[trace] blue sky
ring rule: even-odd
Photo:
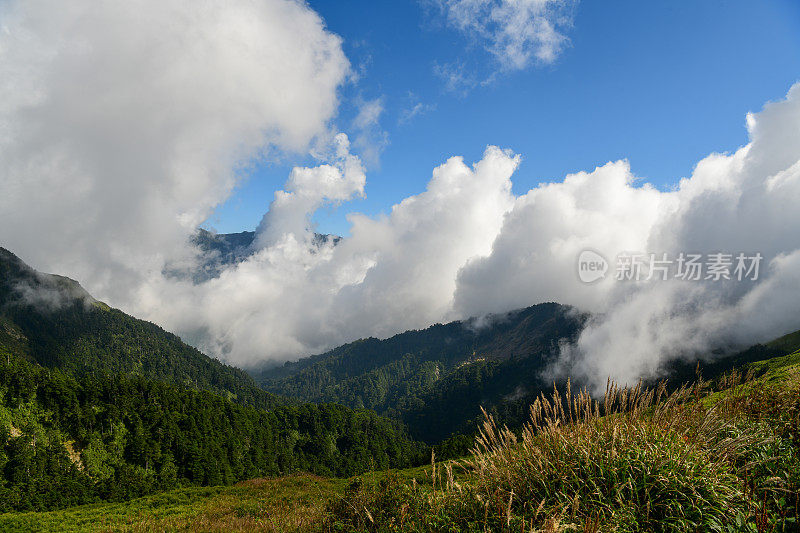
[[[340,110],[334,126],[356,139],[354,120],[363,103],[379,99],[384,110],[370,137],[373,147],[384,144],[378,160],[368,164],[366,198],[323,209],[314,217],[319,231],[347,235],[346,213],[354,211],[377,215],[408,196],[423,191],[433,168],[452,156],[463,155],[468,163],[478,160],[487,145],[494,144],[523,155],[523,163],[514,177],[514,190],[519,194],[545,181],[560,181],[566,173],[592,169],[610,160],[628,159],[635,174],[666,190],[691,173],[694,164],[707,153],[732,151],[746,142],[745,114],[784,96],[791,84],[800,79],[800,4],[792,0],[659,2],[626,1],[578,3],[572,27],[565,31],[570,43],[553,63],[512,71],[503,70],[481,40],[453,29],[441,13],[424,2],[384,2],[353,0],[309,1],[331,30],[342,37],[344,49],[359,79],[342,87]],[[223,233],[254,229],[294,164],[314,164],[309,158],[286,156],[282,162],[261,165],[205,224]],[[491,82],[458,91],[449,90],[436,69],[448,65],[460,65],[465,77]],[[423,111],[404,121],[416,104]]]

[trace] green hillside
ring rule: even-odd
[[[475,454],[461,460],[389,472],[375,472],[348,479],[300,474],[270,479],[256,479],[228,487],[180,489],[122,503],[88,505],[55,512],[0,514],[0,530],[55,531],[160,531],[164,530],[306,532],[414,532],[489,531],[582,532],[798,531],[800,496],[800,351],[793,354],[741,365],[737,373],[718,376],[715,381],[695,383],[671,394],[613,390],[597,407],[600,417],[585,409],[560,410],[548,395],[539,398],[540,415],[529,421],[538,431],[512,435],[491,424],[484,427],[483,437],[473,443]],[[574,393],[574,406],[592,406],[586,398]]]
[[[152,323],[137,319],[95,300],[75,281],[68,278],[37,272],[7,250],[0,248],[0,357],[14,354],[48,368],[59,369],[75,376],[120,372],[215,392],[244,404],[267,408],[284,403],[258,387],[248,374],[209,357]]]
[[[558,354],[560,345],[574,340],[588,317],[569,307],[553,303],[546,303],[500,315],[435,325],[423,330],[408,331],[384,340],[370,338],[343,345],[330,351],[255,373],[256,379],[270,392],[305,402],[332,402],[358,408],[368,408],[403,422],[415,438],[438,446],[448,457],[466,452],[467,436],[478,432],[483,409],[510,427],[521,427],[528,415],[528,407],[541,393],[552,389],[553,380],[543,378],[543,372]],[[800,333],[792,333],[764,345],[755,345],[735,353],[715,353],[708,357],[693,357],[666,362],[659,374],[669,379],[670,388],[695,379],[698,362],[707,377],[757,361],[784,355],[800,347]]]
[[[695,363],[670,363],[671,383],[629,390],[614,388],[599,402],[560,383],[557,395],[542,394],[541,371],[557,353],[559,343],[572,341],[587,317],[558,304],[544,304],[487,319],[441,324],[382,340],[367,339],[260,374],[266,393],[247,374],[213,360],[161,329],[97,302],[72,279],[35,272],[6,250],[0,253],[0,530],[83,531],[132,530],[291,531],[797,531],[800,472],[800,332],[704,364],[705,381],[679,386],[694,377]],[[432,449],[413,438],[435,443],[436,458],[463,457],[421,468]],[[309,404],[291,406],[278,400],[275,391]]]
[[[356,411],[340,405],[289,405],[257,387],[248,374],[211,359],[155,325],[133,318],[94,299],[72,279],[36,272],[6,250],[0,249],[0,511],[56,509],[91,502],[120,501],[177,487],[222,485],[252,478],[306,471],[324,475],[345,476],[375,468],[400,467],[421,463],[427,448],[411,440],[401,425],[368,411]]]
[[[356,408],[368,408],[407,423],[415,437],[436,443],[455,433],[474,429],[473,421],[480,416],[480,408],[504,404],[509,398],[538,393],[540,386],[547,386],[538,375],[558,352],[559,343],[572,340],[586,318],[568,307],[553,303],[546,303],[501,315],[487,317],[480,322],[473,320],[438,324],[423,330],[406,332],[384,340],[369,338],[344,345],[328,352],[264,371],[257,377],[266,390],[302,401],[333,402]]]
[[[135,375],[113,374],[76,377],[12,357],[9,362],[0,359],[0,499],[1,510],[42,510],[98,501],[118,501],[178,486],[227,484],[255,477],[271,476],[301,470],[327,475],[348,475],[374,468],[401,467],[422,462],[425,450],[407,438],[399,426],[368,411],[355,411],[336,405],[311,405],[263,410],[237,404],[210,392],[181,387]]]

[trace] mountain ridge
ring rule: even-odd
[[[332,402],[355,408],[366,408],[403,421],[409,428],[413,436],[431,443],[439,442],[455,433],[465,430],[480,414],[480,408],[502,403],[520,394],[520,389],[536,393],[547,385],[539,376],[557,354],[562,343],[572,342],[588,316],[571,307],[549,302],[505,313],[435,325],[424,329],[407,331],[382,340],[373,338],[361,339],[295,362],[253,373],[265,390],[305,402]]]
[[[166,275],[190,279],[196,284],[201,283],[220,276],[224,269],[243,261],[255,252],[254,244],[256,240],[257,232],[253,231],[245,231],[234,233],[215,233],[201,228],[190,238],[190,243],[198,249],[201,253],[198,264],[189,269],[167,266],[164,271]],[[341,241],[342,237],[332,234],[326,234],[314,233],[311,245],[316,249],[330,242],[335,246]]]
[[[102,501],[117,501],[183,486],[231,484],[245,479],[304,471],[322,475],[350,476],[372,468],[396,468],[421,464],[430,453],[425,445],[411,439],[402,424],[370,412],[337,405],[295,405],[259,388],[248,374],[208,357],[152,323],[131,317],[94,299],[74,279],[38,272],[7,250],[0,248],[0,512],[42,510]]]
[[[67,277],[39,272],[31,267],[7,249],[0,248],[0,354],[17,355],[48,368],[58,368],[79,376],[90,373],[113,373],[118,372],[138,374],[148,378],[211,391],[247,404],[262,408],[270,408],[285,402],[259,388],[246,372],[209,357],[153,323],[132,317],[93,298],[78,282]]]

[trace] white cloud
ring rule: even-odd
[[[565,353],[566,368],[604,383],[607,375],[624,380],[656,374],[663,363],[673,357],[702,354],[713,348],[733,348],[767,340],[800,327],[800,302],[795,291],[800,262],[800,214],[794,207],[800,199],[800,83],[791,89],[785,101],[768,104],[762,112],[749,115],[748,126],[751,142],[731,155],[712,154],[699,163],[690,178],[682,180],[677,190],[662,193],[646,185],[637,187],[626,163],[609,164],[590,172],[566,177],[565,182],[543,185],[518,199],[488,257],[472,261],[461,271],[455,299],[457,310],[461,315],[502,309],[547,299],[570,303],[598,314],[574,347]],[[674,258],[681,252],[761,253],[768,262],[757,282],[687,282],[678,280],[624,283],[608,279],[594,285],[581,284],[577,276],[575,259],[583,248],[595,249],[611,260],[621,251],[665,253]]]
[[[564,32],[572,25],[576,0],[437,0],[449,24],[471,38],[483,43],[487,50],[493,54],[505,70],[520,70],[529,66],[532,62],[546,64],[553,63],[570,41]]]
[[[380,97],[372,100],[358,99],[356,103],[359,111],[352,122],[352,128],[356,133],[353,144],[358,150],[361,158],[372,167],[378,166],[381,154],[389,142],[388,133],[380,127],[380,118],[384,111],[384,98]]]
[[[378,125],[380,117],[384,110],[383,99],[381,98],[377,98],[373,100],[362,100],[358,113],[353,121],[353,126],[358,129],[363,130]]]
[[[254,256],[203,285],[177,284],[171,279],[146,288],[140,308],[159,310],[151,316],[190,336],[204,348],[241,364],[296,357],[369,335],[383,336],[445,320],[505,311],[545,301],[558,301],[594,313],[595,318],[574,347],[564,351],[560,369],[604,382],[607,375],[626,381],[655,373],[670,358],[763,341],[799,327],[800,304],[791,289],[800,275],[800,246],[796,238],[800,217],[793,208],[800,199],[800,84],[782,102],[771,104],[750,119],[751,143],[730,155],[711,154],[673,191],[662,192],[633,175],[626,161],[610,162],[590,172],[573,173],[560,182],[546,183],[516,198],[511,191],[511,177],[521,159],[491,146],[472,169],[455,157],[435,169],[426,191],[394,205],[389,215],[373,218],[352,213],[350,237],[337,244],[315,248],[306,222],[311,211],[323,203],[360,193],[363,180],[346,178],[348,172],[307,169],[294,171],[287,184],[286,191],[316,191],[308,204],[298,200],[296,211],[282,211],[280,192],[271,209],[276,218],[261,228],[268,234],[270,226],[295,228],[264,241]],[[656,252],[761,252],[768,260],[758,281],[737,283],[662,281],[623,283],[609,278],[594,284],[581,284],[576,269],[577,257],[583,249],[593,249],[610,259],[625,251]]]
[[[470,73],[462,63],[451,63],[441,64],[435,63],[433,67],[433,73],[444,82],[444,90],[448,92],[456,94],[463,97],[467,95],[471,89],[475,88],[479,83],[474,74]]]
[[[577,303],[593,312],[602,309],[611,287],[607,284],[591,285],[580,283],[575,272],[576,258],[583,249],[594,249],[608,257],[610,250],[644,250],[651,232],[662,212],[670,208],[669,196],[647,185],[636,187],[626,161],[606,164],[590,173],[584,172],[567,176],[563,182],[544,184],[515,199],[514,209],[507,217],[490,256],[466,265],[459,275],[459,289],[456,295],[455,307],[463,315],[499,312],[528,305],[532,302],[551,301]]]
[[[435,169],[427,190],[394,206],[389,215],[375,219],[360,215],[351,215],[351,236],[336,245],[311,246],[313,234],[300,223],[276,237],[269,230],[271,223],[283,228],[298,215],[283,211],[284,194],[278,193],[269,211],[276,216],[260,228],[271,238],[259,238],[259,249],[246,260],[226,270],[220,277],[198,285],[165,277],[143,288],[136,307],[150,311],[149,317],[176,330],[206,350],[240,364],[254,364],[267,359],[294,358],[364,336],[389,334],[411,328],[422,328],[451,314],[457,271],[468,259],[488,253],[506,212],[513,206],[510,178],[520,159],[494,147],[487,149],[483,159],[470,168],[457,156]],[[304,168],[301,173],[309,191],[325,189],[330,179],[330,172]],[[340,174],[334,174],[338,199],[361,189],[344,185]],[[297,174],[292,173],[286,190],[297,191]],[[301,201],[296,204],[302,210],[309,206]]]
[[[277,191],[268,211],[264,216],[258,228],[256,247],[263,248],[276,244],[290,235],[301,239],[307,234],[312,234],[311,217],[315,211],[325,203],[340,202],[356,197],[363,197],[366,178],[363,167],[359,158],[350,154],[349,140],[345,134],[340,133],[334,137],[335,155],[333,164],[326,164],[311,168],[295,167],[290,174],[285,190]]]
[[[254,157],[271,157],[276,152],[305,152],[314,137],[325,134],[338,106],[337,89],[345,80],[350,67],[337,36],[327,32],[320,17],[301,2],[286,0],[245,0],[237,2],[158,0],[52,2],[45,0],[1,2],[0,6],[0,241],[39,267],[81,278],[94,292],[116,303],[131,302],[131,292],[148,277],[158,275],[165,260],[182,249],[188,235],[228,196],[237,179],[236,169]]]
[[[436,104],[424,104],[414,92],[409,91],[405,99],[406,101],[405,108],[399,113],[398,122],[399,125],[407,125],[417,117],[424,115],[435,110],[436,108]]]
[[[366,335],[384,336],[435,322],[554,300],[592,311],[597,317],[563,361],[585,375],[630,379],[652,372],[668,357],[724,345],[746,344],[797,329],[800,304],[795,292],[800,274],[800,161],[800,84],[784,99],[747,118],[751,143],[731,154],[710,154],[675,191],[662,192],[636,179],[624,160],[513,196],[510,179],[521,158],[492,146],[471,168],[456,156],[435,169],[426,190],[395,205],[386,216],[350,215],[351,238],[315,246],[308,218],[316,208],[364,194],[365,176],[361,160],[351,154],[348,139],[329,123],[337,109],[337,90],[350,69],[339,40],[304,3],[278,0],[230,3],[196,2],[59,3],[30,0],[2,4],[0,36],[0,242],[37,267],[77,278],[96,297],[172,329],[211,353],[240,364],[297,357]],[[256,156],[307,150],[313,145],[321,165],[294,169],[263,220],[252,256],[199,284],[163,275],[164,264],[192,265],[197,252],[184,245],[192,231],[232,189],[238,167]],[[580,283],[574,269],[577,254],[589,247],[610,258],[620,251],[760,251],[769,261],[757,283]],[[379,123],[381,101],[369,101],[353,126],[374,127]]]
[[[432,111],[437,107],[433,104],[424,104],[421,102],[416,102],[410,107],[402,111],[398,120],[398,124],[404,125],[409,123],[415,118],[426,114]]]

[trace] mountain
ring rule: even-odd
[[[248,374],[209,357],[185,343],[178,337],[149,322],[137,319],[96,300],[75,281],[65,277],[41,273],[30,267],[8,250],[0,248],[0,356],[16,355],[47,368],[58,369],[77,376],[95,373],[124,373],[140,375],[146,378],[211,391],[245,404],[263,408],[273,407],[283,402],[259,388]]]
[[[225,268],[245,260],[254,253],[253,245],[256,237],[256,231],[245,231],[237,233],[213,233],[203,229],[199,229],[190,242],[202,252],[202,260],[198,267],[189,271],[172,267],[166,268],[166,273],[173,276],[192,279],[196,284],[219,276]],[[336,235],[315,233],[311,245],[318,248],[330,242],[336,246],[342,238]]]
[[[323,475],[349,476],[374,468],[398,468],[419,464],[431,455],[427,447],[410,439],[401,424],[365,410],[358,411],[337,405],[291,405],[262,390],[243,371],[227,366],[184,344],[179,338],[146,321],[139,320],[97,301],[73,279],[37,272],[7,250],[0,248],[0,511],[45,510],[101,501],[118,501],[180,486],[228,484],[246,479],[302,471]]]
[[[245,231],[237,233],[213,233],[200,228],[191,241],[204,252],[212,252],[218,254],[223,263],[232,263],[242,259],[251,253],[256,234],[254,231]],[[331,242],[335,245],[340,242],[341,237],[336,235],[315,233],[313,243],[318,246]]]
[[[554,303],[545,303],[504,314],[434,325],[424,330],[405,332],[384,340],[369,338],[346,344],[327,352],[252,373],[265,390],[304,402],[332,402],[356,408],[367,408],[404,422],[414,438],[439,446],[447,456],[463,454],[471,440],[464,436],[474,434],[482,417],[482,408],[510,427],[519,427],[528,418],[528,407],[541,393],[552,389],[554,382],[542,376],[558,353],[560,345],[574,341],[588,317],[572,308]],[[671,387],[695,380],[698,362],[704,377],[709,378],[752,362],[784,355],[800,348],[800,333],[794,333],[765,345],[755,345],[741,352],[708,354],[669,362],[662,369],[659,379],[667,378]],[[583,386],[573,376],[573,386]],[[556,385],[566,385],[562,379]]]
[[[77,377],[57,369],[52,370],[16,357],[0,358],[0,513],[8,511],[47,510],[102,501],[119,501],[181,486],[229,484],[248,479],[304,471],[320,475],[350,476],[374,468],[400,468],[420,464],[431,453],[410,439],[399,425],[368,411],[356,411],[337,405],[280,406],[265,410],[238,404],[216,394],[128,374],[89,374]]]
[[[536,393],[548,386],[539,375],[558,352],[560,343],[572,342],[587,318],[572,308],[554,303],[545,303],[504,314],[434,325],[424,330],[408,331],[384,340],[369,338],[350,343],[327,352],[256,373],[256,378],[266,390],[306,402],[335,402],[355,408],[367,408],[406,422],[413,436],[429,442],[438,442],[457,432],[469,431],[481,408],[499,405]]]

